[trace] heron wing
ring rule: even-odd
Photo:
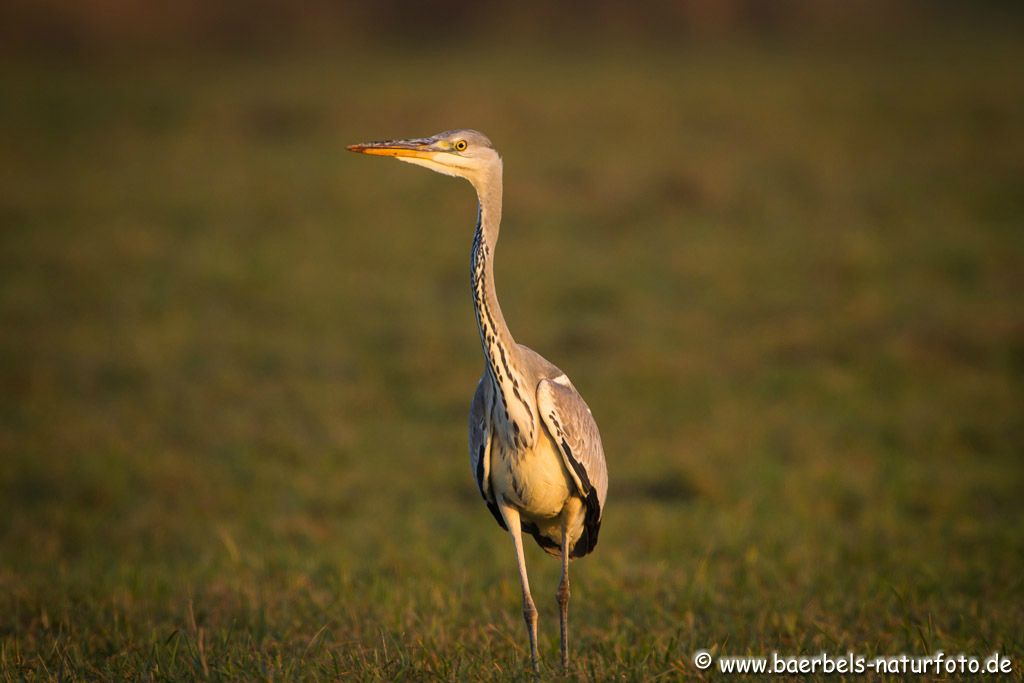
[[[584,502],[585,512],[583,532],[571,550],[570,557],[581,557],[592,551],[597,543],[607,492],[608,479],[605,458],[599,430],[588,406],[564,374],[554,380],[542,379],[538,385],[538,408],[547,431],[559,448],[567,468]]]
[[[538,385],[538,408],[547,431],[560,449],[567,468],[576,484],[581,496],[586,499],[592,491],[596,493],[599,505],[603,508],[607,490],[607,474],[605,457],[598,427],[585,401],[567,379],[541,380]]]
[[[471,469],[481,495],[495,519],[502,528],[508,530],[504,520],[497,507],[490,489],[490,466],[491,432],[490,418],[493,395],[485,375],[479,382],[470,407],[469,416],[469,452]]]

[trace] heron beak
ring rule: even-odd
[[[347,146],[348,151],[370,155],[401,157],[411,157],[431,159],[440,151],[433,147],[434,140],[430,139],[407,139],[405,140],[393,140],[355,144]]]

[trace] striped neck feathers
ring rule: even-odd
[[[498,403],[495,410],[499,431],[509,443],[522,447],[534,444],[536,411],[533,405],[532,387],[527,386],[526,379],[519,370],[521,355],[505,321],[495,293],[493,267],[494,250],[500,226],[501,204],[500,176],[496,192],[491,185],[486,193],[478,186],[479,205],[477,228],[474,236],[471,260],[471,282],[475,316],[486,366]]]

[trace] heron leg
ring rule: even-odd
[[[563,670],[568,670],[569,665],[568,626],[568,605],[570,596],[569,573],[569,556],[570,550],[569,545],[567,520],[563,520],[562,527],[562,575],[556,595],[556,599],[560,610],[561,658]]]
[[[530,591],[522,539],[520,515],[518,510],[508,505],[499,499],[499,509],[512,538],[517,560],[523,596],[523,613],[530,641],[532,666],[534,671],[539,673],[539,665],[537,641],[537,610]]]

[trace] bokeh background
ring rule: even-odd
[[[8,0],[0,10],[0,672],[3,678],[529,680],[513,550],[480,501],[469,472],[464,417],[482,365],[468,294],[468,255],[476,208],[468,184],[400,164],[346,154],[345,144],[470,126],[487,132],[506,159],[505,224],[497,256],[497,288],[514,335],[568,371],[601,424],[612,482],[600,546],[573,568],[574,679],[699,678],[690,658],[699,647],[726,654],[1009,653],[1019,681],[1024,663],[1024,19],[1017,3],[670,1],[648,3],[333,3]],[[547,677],[557,674],[556,562],[528,548]]]

